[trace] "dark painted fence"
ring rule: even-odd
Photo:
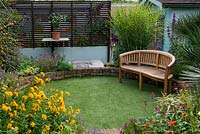
[[[84,46],[108,46],[109,48],[110,42],[110,29],[109,24],[111,5],[111,1],[49,1],[31,2],[17,1],[13,6],[13,8],[18,10],[23,17],[22,27],[22,31],[18,39],[22,42],[24,48],[44,47],[48,47],[48,44],[42,42],[42,38],[51,37],[51,33],[52,29],[50,22],[48,20],[48,16],[53,13],[59,13],[68,16],[69,20],[65,22],[62,22],[61,27],[58,31],[61,31],[61,37],[67,37],[71,40],[69,42],[64,44],[62,43],[56,43],[57,47],[64,47],[71,46],[69,47]]]

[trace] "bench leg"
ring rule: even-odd
[[[164,83],[164,95],[166,95],[167,91],[168,84],[168,80],[165,80]]]
[[[142,90],[143,83],[142,74],[141,72],[139,75],[139,89]]]
[[[119,67],[119,81],[121,84],[122,80],[122,71]]]

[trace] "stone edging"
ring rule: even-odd
[[[50,78],[52,81],[56,80],[60,80],[68,78],[76,77],[93,76],[118,76],[118,68],[112,67],[104,67],[100,68],[87,68],[79,69],[75,69],[68,71],[64,71],[50,72],[44,73],[46,74],[46,78]],[[17,82],[16,86],[18,90],[22,89],[28,86],[31,80],[32,81],[34,78],[34,76],[28,76],[26,77],[20,77]]]

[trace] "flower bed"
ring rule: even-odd
[[[41,73],[37,76],[33,76],[29,83],[28,87],[24,90],[19,92],[14,88],[8,84],[10,80],[8,79],[1,79],[0,88],[0,106],[1,104],[0,113],[0,133],[59,133],[83,133],[83,127],[77,123],[77,117],[80,112],[80,108],[75,110],[72,106],[67,106],[64,101],[65,96],[69,96],[71,94],[68,92],[65,93],[54,88],[49,89],[51,92],[46,93],[42,90],[45,83],[50,81],[50,79],[45,77],[45,73]]]

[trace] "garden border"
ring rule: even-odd
[[[93,76],[113,76],[117,77],[118,75],[118,68],[112,67],[103,67],[99,68],[91,68],[75,69],[67,71],[48,72],[45,73],[45,77],[48,78],[50,78],[52,81],[65,79],[68,78],[78,77]],[[18,83],[15,85],[18,90],[20,90],[28,86],[29,86],[30,82],[31,81],[33,80],[35,76],[28,76],[24,77],[20,77],[16,83]],[[38,76],[40,75],[38,74],[37,74]]]

